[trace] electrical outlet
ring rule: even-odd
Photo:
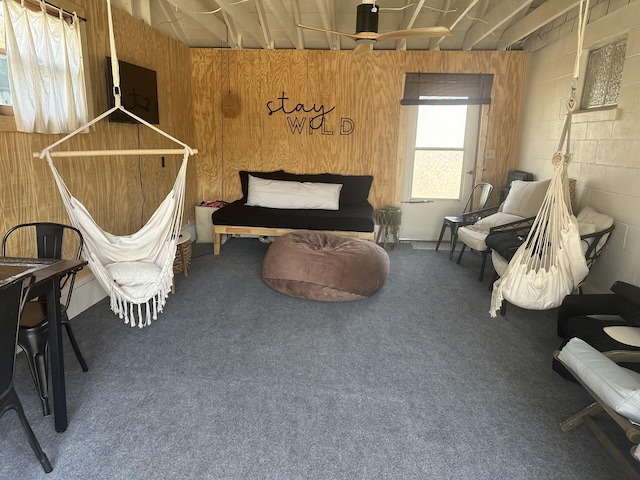
[[[490,160],[496,159],[495,158],[495,150],[491,149],[485,151],[485,159]]]

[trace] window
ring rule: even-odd
[[[3,10],[0,8],[0,115],[13,115],[12,100],[9,86],[7,62],[5,44],[4,21]]]
[[[617,104],[626,51],[627,38],[623,38],[590,52],[587,65],[584,88],[582,98],[582,108],[587,109],[606,106],[612,106]]]
[[[461,181],[463,170],[464,145],[467,114],[467,105],[419,105],[418,112],[412,181],[410,199],[458,199],[460,195]],[[456,100],[462,97],[438,97],[444,100]],[[423,100],[433,99],[421,96]]]
[[[76,129],[86,122],[87,108],[81,34],[82,13],[75,4],[66,0],[58,0],[58,5],[32,0],[0,0],[0,115],[0,130],[45,133],[49,134],[66,133]],[[78,12],[78,16],[73,15],[73,11]]]

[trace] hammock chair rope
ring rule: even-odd
[[[133,327],[137,324],[140,328],[151,323],[163,309],[173,283],[173,265],[178,237],[181,229],[188,158],[198,152],[189,146],[129,111],[122,105],[120,95],[120,80],[110,0],[106,0],[107,4],[112,75],[113,74],[115,106],[47,147],[34,156],[46,158],[72,224],[82,232],[85,242],[83,255],[95,276],[111,298],[111,309],[122,319]],[[53,163],[53,157],[152,155],[156,154],[183,154],[183,160],[172,189],[140,230],[130,235],[122,236],[113,235],[101,229],[81,202],[73,196]],[[178,149],[148,149],[73,151],[52,152],[51,150],[105,118],[117,109],[182,147]]]
[[[489,313],[494,318],[504,299],[523,308],[543,310],[559,306],[566,295],[576,289],[589,272],[582,250],[577,222],[571,207],[567,169],[571,159],[570,151],[572,114],[577,104],[575,96],[580,64],[580,59],[590,0],[581,0],[579,7],[579,23],[577,49],[570,95],[566,104],[567,110],[556,153],[551,157],[554,171],[543,202],[526,239],[513,256],[504,275],[494,283]]]

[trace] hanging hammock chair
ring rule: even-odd
[[[504,299],[525,309],[544,310],[557,307],[562,303],[563,299],[578,287],[589,271],[582,250],[577,220],[572,211],[569,196],[567,169],[571,159],[570,144],[571,116],[576,105],[575,94],[579,69],[579,64],[589,3],[587,0],[585,9],[581,0],[579,8],[578,44],[570,98],[567,102],[567,111],[557,151],[552,158],[554,171],[543,202],[525,241],[518,249],[511,260],[504,275],[494,283],[489,313],[494,318]],[[561,153],[565,144],[565,154]]]
[[[189,157],[198,152],[124,108],[121,103],[120,92],[120,79],[115,44],[110,0],[107,0],[112,70],[114,85],[115,106],[68,135],[42,150],[37,156],[45,158],[51,170],[72,224],[81,231],[85,241],[83,255],[95,276],[111,298],[111,309],[122,319],[133,327],[136,323],[140,328],[151,323],[163,309],[173,282],[173,264],[182,223],[186,174]],[[115,236],[101,229],[81,202],[71,194],[53,163],[53,157],[107,156],[124,155],[166,155],[183,153],[183,160],[172,189],[161,203],[148,221],[138,232],[124,236]],[[52,149],[105,118],[116,110],[120,110],[132,118],[181,146],[179,149],[78,151],[52,152]]]

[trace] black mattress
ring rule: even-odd
[[[212,219],[214,224],[229,226],[240,226],[297,229],[340,231],[373,232],[375,223],[374,212],[373,208],[368,202],[364,203],[341,206],[339,210],[285,209],[277,209],[253,206],[246,206],[244,198],[228,204],[212,213]]]

